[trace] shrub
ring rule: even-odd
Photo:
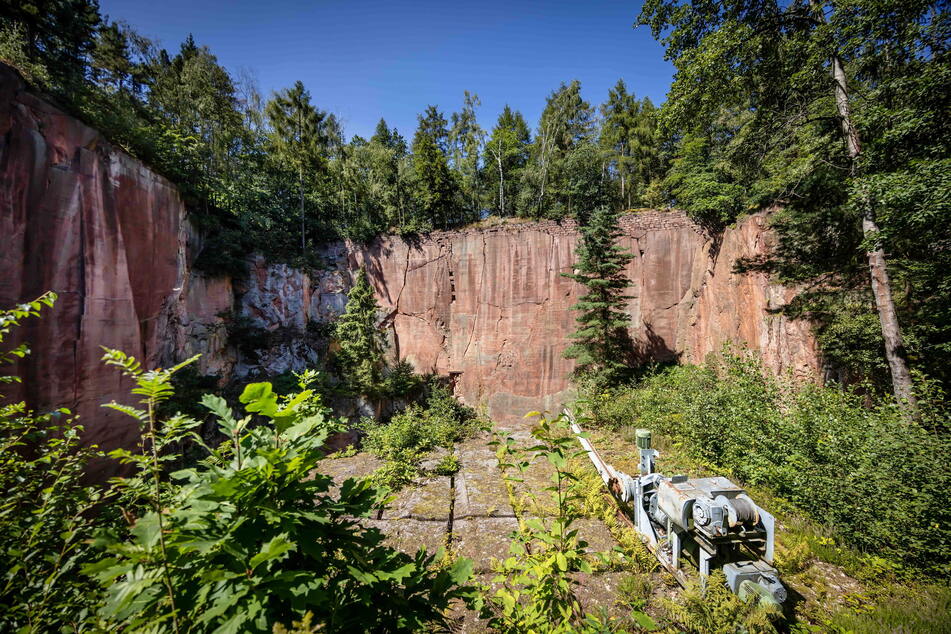
[[[0,405],[0,491],[4,492],[0,505],[0,604],[0,630],[14,632],[79,631],[86,629],[91,610],[99,595],[97,586],[78,573],[82,564],[91,561],[92,551],[85,541],[98,519],[90,512],[100,499],[99,491],[82,483],[89,461],[102,455],[93,447],[82,448],[79,439],[82,428],[76,425],[66,409],[40,414],[30,411],[23,402]],[[49,292],[37,300],[0,312],[0,343],[24,318],[38,317],[43,307],[51,307],[57,296]],[[0,354],[0,366],[29,353],[25,344]],[[17,377],[0,376],[0,383],[19,382]]]
[[[122,457],[138,467],[138,482],[130,491],[144,500],[147,510],[126,529],[103,531],[95,541],[106,557],[85,569],[102,584],[107,598],[99,613],[110,629],[169,631],[220,631],[269,632],[274,624],[314,620],[330,631],[413,631],[446,624],[445,610],[454,599],[471,595],[461,584],[471,575],[471,563],[461,558],[450,567],[434,567],[437,557],[422,550],[412,557],[384,546],[381,532],[363,527],[359,521],[378,508],[384,495],[362,480],[349,479],[333,494],[333,479],[314,471],[324,454],[325,440],[334,427],[314,404],[305,379],[297,396],[283,398],[274,393],[270,383],[251,383],[239,398],[247,414],[238,420],[223,399],[208,394],[201,403],[214,414],[227,441],[217,448],[205,447],[208,457],[196,466],[171,473],[171,483],[162,483],[160,464],[170,458],[162,451],[188,433],[194,421],[155,421],[152,411],[171,394],[171,376],[178,368],[145,372],[134,359],[110,350],[105,358],[135,380],[144,409],[110,404],[140,421],[147,451],[142,456],[126,452]],[[251,426],[254,417],[262,417],[268,424]]]
[[[933,393],[922,408],[923,418],[908,422],[893,401],[884,399],[870,408],[864,404],[867,397],[849,389],[794,383],[772,377],[750,356],[728,354],[704,367],[686,366],[665,369],[644,380],[640,385],[594,396],[591,407],[602,424],[616,426],[635,424],[672,437],[696,460],[728,472],[747,484],[766,486],[821,523],[834,527],[841,538],[848,544],[936,574],[948,575],[951,559],[951,509],[942,501],[951,484],[951,468],[943,457],[951,450],[946,414],[936,404],[944,397]]]
[[[458,402],[446,388],[433,384],[424,405],[414,404],[392,417],[388,423],[378,424],[370,419],[364,419],[362,426],[366,433],[362,447],[387,462],[374,475],[375,482],[392,489],[397,489],[410,482],[421,474],[419,463],[425,454],[437,448],[451,449],[453,444],[471,435],[478,428],[474,410]],[[437,471],[447,472],[453,465],[446,463],[437,467]]]

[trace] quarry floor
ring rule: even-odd
[[[395,493],[395,498],[373,518],[364,520],[366,525],[378,528],[392,547],[411,553],[424,546],[430,553],[445,547],[452,555],[472,560],[477,582],[493,590],[493,563],[508,557],[512,533],[519,529],[519,520],[551,516],[555,510],[544,492],[532,500],[529,491],[540,491],[549,484],[553,469],[546,460],[533,463],[509,493],[489,432],[482,432],[454,447],[461,468],[452,476],[425,477]],[[597,566],[591,574],[575,573],[576,594],[587,612],[609,618],[622,630],[639,631],[632,621],[631,596],[620,590],[623,581],[632,576],[632,570],[641,569],[640,577],[650,583],[644,597],[648,614],[664,622],[664,602],[678,601],[681,591],[671,575],[654,566],[649,554],[647,567]],[[783,576],[788,588],[800,597],[799,613],[817,616],[846,604],[849,597],[862,596],[862,585],[836,565],[813,558],[795,575]],[[631,562],[647,551],[639,544],[618,545],[616,524],[613,531],[601,518],[585,517],[573,523],[593,560],[597,554],[620,549]],[[591,440],[605,460],[622,471],[634,474],[638,469],[634,442],[618,433],[591,432]],[[320,469],[339,484],[350,477],[362,478],[370,475],[383,463],[367,452],[348,456],[329,458],[320,462]],[[779,530],[777,548],[781,558],[816,529],[798,518],[777,514]],[[662,446],[658,466],[660,472],[683,473],[695,478],[712,474],[684,456],[672,446]],[[475,612],[459,607],[453,614],[455,632],[486,632],[488,626]],[[527,426],[497,430],[515,439],[517,445],[525,447],[535,444]],[[583,470],[591,470],[586,485],[602,491],[596,472],[585,459],[577,459]],[[432,468],[441,456],[436,454],[422,464],[424,471]]]
[[[473,562],[476,581],[491,586],[493,562],[509,556],[510,535],[519,528],[519,519],[550,514],[545,505],[518,504],[533,510],[519,512],[514,508],[493,447],[488,444],[493,438],[486,431],[457,445],[455,451],[460,463],[459,471],[451,476],[427,477],[399,491],[394,500],[373,519],[364,520],[367,525],[378,528],[393,547],[413,554],[421,546],[432,552],[441,547],[446,548],[456,556],[469,558]],[[585,607],[596,612],[602,609],[615,618],[624,619],[629,611],[616,602],[617,586],[628,573],[605,571],[578,575],[578,597]],[[321,470],[339,483],[348,478],[368,476],[382,463],[370,454],[360,453],[352,456],[322,460]],[[590,553],[611,551],[617,544],[608,527],[598,519],[580,519],[574,524]],[[549,463],[536,463],[523,475],[524,481],[514,485],[516,498],[529,489],[539,491],[548,484],[552,470]],[[459,609],[455,615],[456,632],[487,632],[486,625],[475,612]],[[505,429],[520,445],[527,446],[531,438],[527,429]]]

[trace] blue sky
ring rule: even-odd
[[[604,2],[595,0],[568,2],[491,1],[475,2],[319,1],[315,2],[194,0],[100,0],[101,12],[114,20],[123,20],[173,53],[188,33],[211,50],[230,71],[250,70],[265,95],[301,79],[310,91],[316,105],[342,118],[348,138],[356,133],[368,137],[382,115],[409,140],[416,126],[416,115],[431,103],[447,114],[460,107],[464,89],[476,93],[483,103],[478,113],[481,125],[490,130],[505,103],[521,111],[534,130],[546,96],[563,81],[581,80],[584,97],[591,103],[603,103],[611,86],[621,77],[634,93],[662,103],[674,71],[646,28],[632,29],[640,5],[636,2]]]

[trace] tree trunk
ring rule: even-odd
[[[504,179],[501,149],[501,144],[499,140],[496,154],[500,178],[499,191],[499,209],[500,217],[505,217],[504,192]]]
[[[306,251],[305,232],[305,220],[304,197],[303,166],[299,166],[299,192],[300,214],[302,238],[302,255],[304,255]]]
[[[879,232],[872,203],[866,195],[863,201],[863,212],[862,227],[864,236],[873,246],[867,254],[872,290],[875,300],[885,344],[885,353],[890,370],[895,398],[908,410],[915,411],[917,404],[913,389],[913,384],[906,360],[902,337],[889,279],[884,251],[877,237]],[[851,163],[852,174],[856,175],[861,149],[860,136],[851,117],[846,77],[841,60],[835,53],[831,61],[837,111],[841,120],[842,131]]]

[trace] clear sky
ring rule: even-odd
[[[538,2],[518,0],[382,2],[372,1],[128,0],[100,0],[101,12],[114,20],[123,20],[173,53],[188,33],[207,46],[230,71],[251,71],[265,96],[300,79],[310,91],[316,105],[341,117],[348,138],[355,134],[369,137],[381,115],[409,140],[416,126],[416,116],[429,104],[436,104],[445,115],[460,108],[464,89],[476,93],[483,103],[478,112],[480,124],[490,130],[505,103],[521,111],[534,131],[547,95],[563,81],[581,80],[584,98],[598,105],[620,77],[637,96],[648,96],[657,104],[663,101],[674,70],[646,28],[632,28],[641,3],[592,0]]]

